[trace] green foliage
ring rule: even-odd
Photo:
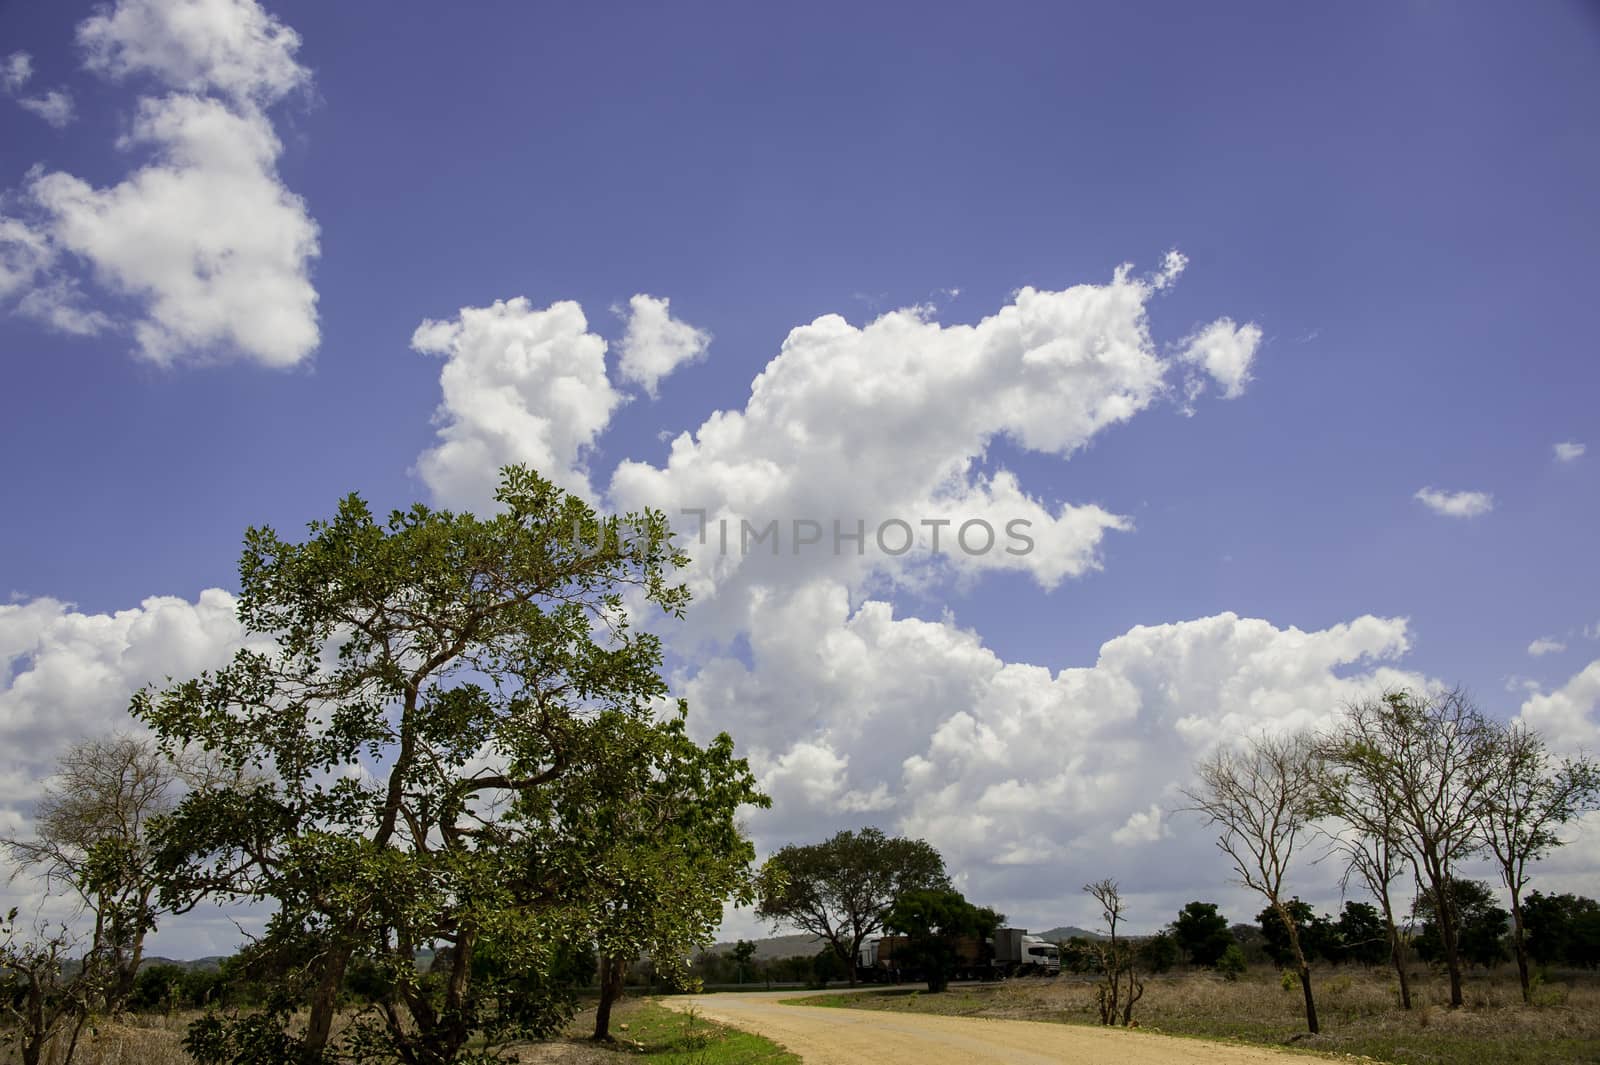
[[[1308,961],[1325,961],[1336,965],[1351,961],[1366,965],[1382,964],[1389,960],[1389,943],[1387,926],[1375,906],[1347,900],[1337,921],[1328,915],[1316,915],[1311,906],[1294,897],[1285,904],[1295,921],[1302,951]],[[1269,906],[1257,915],[1258,929],[1266,957],[1279,966],[1293,965],[1295,961],[1287,930],[1278,912]]]
[[[1337,961],[1340,957],[1338,942],[1333,921],[1327,915],[1317,916],[1310,905],[1295,897],[1284,904],[1295,924],[1302,951],[1308,962],[1318,959]],[[1291,944],[1288,930],[1276,909],[1268,905],[1256,916],[1266,954],[1279,967],[1297,965]]]
[[[846,975],[845,968],[836,951],[829,945],[810,958],[808,986],[819,988],[824,988],[832,981]]]
[[[227,772],[186,797],[158,832],[162,903],[177,908],[208,898],[266,900],[275,911],[248,965],[262,985],[263,1009],[239,1018],[211,1017],[192,1034],[193,1053],[203,1064],[326,1060],[334,1012],[353,964],[361,992],[381,1003],[351,1026],[341,1054],[353,1060],[437,1063],[464,1060],[465,1048],[550,1033],[572,1010],[573,944],[592,943],[609,956],[676,956],[715,925],[725,895],[746,896],[752,851],[733,820],[740,805],[765,803],[726,735],[700,747],[686,736],[684,704],[666,713],[660,640],[629,623],[647,605],[680,616],[689,595],[671,576],[685,561],[659,512],[607,518],[526,468],[510,467],[496,496],[503,511],[490,519],[414,506],[380,520],[353,494],[297,543],[265,527],[248,530],[240,570],[239,617],[253,637],[227,668],[136,696],[132,710],[171,750],[198,743]],[[413,959],[424,949],[437,948],[434,971],[419,973]],[[309,1017],[289,1027],[289,1008],[309,1004]]]
[[[1174,940],[1192,966],[1213,967],[1233,941],[1226,918],[1220,914],[1216,904],[1197,901],[1192,901],[1183,908],[1171,926]]]
[[[1449,882],[1449,895],[1458,931],[1458,948],[1461,959],[1472,965],[1488,967],[1506,960],[1509,956],[1506,944],[1510,914],[1496,903],[1493,891],[1484,882],[1452,878]],[[1423,960],[1431,962],[1442,960],[1444,955],[1434,901],[1430,893],[1425,892],[1417,897],[1413,905],[1413,917],[1421,922],[1421,928],[1413,940],[1414,949]]]
[[[959,958],[959,941],[964,938],[974,938],[980,941],[991,936],[1005,918],[993,910],[972,905],[958,891],[946,889],[915,889],[902,892],[895,900],[885,918],[885,928],[906,936],[908,940],[904,955],[910,966],[925,973],[930,992],[941,992],[947,987]]]
[[[1329,960],[1349,961],[1368,966],[1384,964],[1390,960],[1390,946],[1388,925],[1375,905],[1347,900],[1333,930],[1337,947],[1337,956]]]
[[[738,940],[731,954],[737,969],[737,978],[740,983],[744,982],[751,968],[751,964],[756,952],[756,943],[745,940]]]
[[[1139,944],[1136,952],[1138,964],[1143,970],[1154,973],[1163,973],[1168,971],[1180,960],[1181,952],[1173,933],[1163,931],[1146,939]]]
[[[940,853],[925,841],[887,836],[878,829],[869,827],[858,832],[843,831],[823,842],[804,846],[792,845],[780,849],[762,869],[757,915],[778,925],[789,924],[828,940],[853,977],[861,943],[883,930],[889,909],[900,895],[911,890],[949,888],[949,882]]]
[[[144,1012],[169,1012],[182,1001],[182,993],[186,970],[179,966],[159,964],[146,966],[139,971],[134,982],[134,987],[127,1004],[131,1010]]]
[[[1099,957],[1091,940],[1083,936],[1073,936],[1060,945],[1062,963],[1064,970],[1077,974],[1081,974],[1098,971],[1099,966]]]
[[[1541,965],[1565,965],[1593,968],[1600,964],[1600,901],[1572,894],[1546,895],[1534,890],[1524,902],[1523,914],[1530,956]]]
[[[1215,969],[1230,981],[1235,981],[1246,972],[1248,968],[1244,951],[1236,941],[1228,945],[1216,961]]]

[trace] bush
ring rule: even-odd
[[[1215,966],[1216,970],[1230,981],[1236,981],[1248,968],[1244,952],[1236,942],[1228,945],[1218,959]]]

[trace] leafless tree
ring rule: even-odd
[[[1483,842],[1495,860],[1502,882],[1510,894],[1513,923],[1513,944],[1524,1003],[1532,1000],[1521,895],[1529,880],[1529,865],[1564,843],[1559,834],[1560,828],[1594,805],[1600,795],[1600,771],[1592,760],[1581,758],[1556,761],[1540,735],[1519,723],[1495,729],[1492,765],[1478,826]]]
[[[169,760],[150,741],[125,734],[79,741],[60,757],[55,777],[36,808],[34,838],[0,838],[0,847],[16,865],[13,875],[30,871],[42,877],[48,892],[74,891],[93,922],[85,964],[92,962],[112,975],[104,987],[107,1008],[116,1008],[131,991],[142,957],[145,935],[154,926],[156,879],[147,829],[150,819],[173,809],[187,780],[204,771],[198,759]]]
[[[1381,906],[1389,940],[1391,960],[1397,974],[1401,1008],[1411,1009],[1411,996],[1402,940],[1390,886],[1405,873],[1406,859],[1398,828],[1398,801],[1391,790],[1388,774],[1382,771],[1381,765],[1355,755],[1374,747],[1381,713],[1380,704],[1369,702],[1348,705],[1338,724],[1317,740],[1316,748],[1323,771],[1318,776],[1317,813],[1334,819],[1339,823],[1329,831],[1335,853],[1346,861],[1341,886],[1346,889],[1352,876],[1358,877]]]
[[[1126,940],[1119,940],[1118,927],[1123,918],[1124,903],[1117,882],[1111,878],[1084,885],[1083,889],[1100,904],[1107,937],[1093,945],[1103,973],[1102,980],[1096,987],[1097,1003],[1102,1024],[1131,1027],[1134,1005],[1142,996],[1144,984],[1136,978],[1134,952]]]
[[[1221,748],[1197,767],[1198,784],[1186,793],[1191,808],[1221,830],[1216,844],[1231,860],[1242,884],[1264,897],[1285,928],[1301,982],[1308,1030],[1315,1035],[1319,1030],[1308,961],[1301,946],[1298,926],[1288,906],[1284,888],[1288,870],[1308,837],[1318,795],[1318,772],[1314,744],[1307,736],[1272,737],[1263,735],[1250,739],[1241,749]]]

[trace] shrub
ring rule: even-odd
[[[1216,962],[1215,969],[1230,981],[1236,981],[1247,969],[1247,964],[1244,952],[1236,942],[1226,948]]]

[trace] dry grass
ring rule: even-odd
[[[181,1045],[189,1017],[136,1016],[124,1018],[116,1022],[105,1022],[83,1032],[73,1058],[73,1065],[192,1065],[192,1061]],[[46,1051],[45,1065],[60,1065],[65,1055],[65,1040],[59,1040]],[[15,1050],[0,1050],[0,1065],[12,1065],[20,1059]]]
[[[1345,969],[1317,972],[1313,980],[1323,1032],[1315,1037],[1305,1034],[1302,999],[1297,985],[1285,991],[1274,972],[1257,970],[1234,983],[1204,972],[1150,977],[1134,1018],[1143,1027],[1171,1033],[1357,1055],[1410,1065],[1555,1065],[1600,1063],[1600,973],[1565,973],[1536,989],[1537,1006],[1523,1006],[1513,972],[1508,970],[1468,980],[1464,1009],[1449,1009],[1445,979],[1422,971],[1413,986],[1414,1010],[1399,1010],[1393,974]],[[943,995],[897,991],[807,1001],[817,1004],[1090,1024],[1097,1023],[1091,981],[1068,976],[1053,980],[1015,980],[1002,985],[956,986]]]
[[[613,1014],[613,1030],[619,1041],[609,1047],[588,1042],[595,1020],[592,1006],[574,1017],[563,1035],[543,1043],[523,1045],[509,1050],[524,1065],[614,1065],[627,1058],[658,1060],[664,1065],[760,1062],[766,1065],[781,1065],[798,1061],[764,1039],[665,1009],[648,1000],[630,997],[617,1004]],[[199,1014],[191,1010],[168,1018],[157,1015],[136,1015],[83,1032],[71,1065],[194,1065],[181,1043],[189,1023]],[[48,1052],[43,1065],[62,1065],[64,1045]],[[0,1049],[0,1065],[15,1065],[21,1059],[12,1051]]]

